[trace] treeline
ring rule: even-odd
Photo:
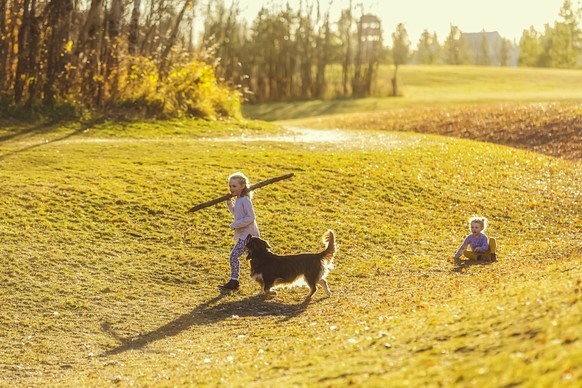
[[[582,7],[574,9],[570,0],[565,0],[559,12],[559,20],[552,25],[546,24],[543,32],[537,31],[533,26],[524,31],[519,43],[519,65],[523,66],[540,67],[569,68],[575,68],[580,67],[582,58],[582,30],[580,27],[580,22],[582,15]]]
[[[582,13],[582,8],[574,9],[571,0],[565,0],[559,12],[557,21],[552,24],[545,24],[543,33],[538,31],[532,26],[524,30],[519,42],[512,42],[500,36],[496,32],[464,33],[455,26],[451,26],[449,34],[441,46],[436,35],[425,30],[421,36],[415,50],[410,58],[411,62],[423,64],[448,64],[493,65],[506,66],[511,65],[535,67],[570,68],[579,68],[582,64],[582,31],[580,24]]]
[[[459,65],[464,64],[507,66],[516,63],[523,66],[578,67],[582,47],[579,23],[581,10],[574,10],[570,0],[565,0],[555,23],[546,27],[543,33],[532,28],[525,30],[518,46],[493,33],[466,34],[454,25],[441,45],[436,34],[425,30],[413,50],[404,24],[399,24],[391,35],[391,42],[383,42],[382,16],[365,13],[361,4],[354,1],[333,20],[330,11],[334,1],[302,0],[293,4],[274,1],[262,8],[252,21],[241,18],[241,6],[238,0],[64,0],[0,0],[0,110],[6,107],[30,109],[41,108],[78,107],[107,112],[136,112],[143,115],[237,116],[242,99],[256,102],[314,98],[365,97],[373,94],[379,64],[394,64],[391,95],[398,95],[398,66],[410,63]]]
[[[305,0],[293,9],[288,2],[284,7],[264,7],[250,24],[239,17],[240,11],[236,2],[228,9],[222,1],[211,1],[206,13],[205,32],[202,42],[204,51],[213,51],[217,60],[217,76],[235,85],[240,85],[246,92],[245,97],[252,101],[266,101],[292,99],[324,98],[329,96],[362,97],[370,95],[377,68],[384,54],[380,19],[373,15],[357,14],[351,6],[341,12],[340,20],[331,20],[330,11],[331,1],[325,9],[316,1]],[[337,79],[336,90],[329,91],[329,65],[337,65]]]
[[[192,36],[196,5],[196,0],[80,0],[0,0],[0,111],[36,110],[68,113],[72,110],[86,110],[144,116],[196,116],[209,117],[236,116],[240,114],[241,94],[218,81],[211,60],[196,52]]]

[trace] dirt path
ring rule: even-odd
[[[133,143],[150,144],[184,142],[188,143],[211,142],[239,143],[262,142],[287,143],[301,144],[311,147],[323,146],[344,149],[392,149],[400,147],[408,147],[419,142],[421,138],[426,138],[422,134],[414,135],[395,132],[360,130],[350,130],[336,129],[332,130],[295,127],[285,127],[283,132],[260,136],[245,135],[237,136],[227,136],[192,138],[172,137],[138,139],[134,138],[107,138],[75,136],[77,134],[62,134],[56,135],[46,134],[40,138],[38,136],[12,139],[4,144],[17,148],[21,151],[53,144],[129,144]]]
[[[401,146],[411,145],[417,142],[422,135],[410,137],[410,134],[405,135],[400,133],[390,133],[379,131],[365,131],[333,129],[316,129],[299,127],[285,126],[285,133],[268,136],[247,136],[227,137],[205,138],[204,141],[221,142],[266,142],[289,143],[301,143],[311,145],[334,145],[342,148],[359,149],[367,148],[367,149],[390,148]]]
[[[582,160],[582,104],[575,102],[565,103],[533,103],[529,104],[519,103],[507,103],[503,104],[431,107],[374,112],[366,112],[309,119],[293,120],[293,124],[316,128],[335,128],[344,129],[357,128],[386,131],[425,133],[464,138],[500,144],[570,160]]]

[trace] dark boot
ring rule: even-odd
[[[229,282],[223,285],[220,285],[219,288],[229,290],[237,290],[239,287],[239,282],[238,280],[230,279]]]

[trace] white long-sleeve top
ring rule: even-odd
[[[236,201],[228,200],[226,201],[227,207],[230,212],[234,217],[234,222],[230,224],[230,228],[234,230],[234,238],[237,242],[240,238],[245,239],[249,234],[253,236],[261,236],[256,221],[256,217],[251,199],[248,196],[236,197]]]

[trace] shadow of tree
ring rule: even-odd
[[[348,98],[341,98],[334,100],[298,101],[294,103],[247,104],[243,106],[243,116],[253,119],[259,119],[267,121],[284,120],[296,119],[314,117],[338,113],[342,113],[354,110],[349,108],[354,105],[354,99]]]
[[[6,142],[17,138],[24,137],[31,135],[47,133],[55,129],[58,124],[57,120],[44,123],[25,127],[18,130],[14,130],[8,133],[2,134],[0,137],[0,143]]]
[[[10,156],[53,143],[66,140],[70,138],[81,134],[87,130],[104,121],[105,120],[101,118],[96,119],[81,123],[79,127],[71,132],[49,140],[44,140],[24,147],[20,149],[8,152],[0,155],[0,160]],[[55,121],[34,126],[22,129],[22,130],[0,136],[0,143],[6,142],[12,140],[23,137],[42,134],[47,134],[55,131],[60,126],[59,122]]]
[[[241,317],[274,316],[282,317],[279,322],[285,322],[297,316],[306,310],[307,304],[293,305],[283,304],[267,300],[263,295],[257,295],[240,300],[217,304],[229,292],[223,292],[210,300],[201,304],[191,311],[156,329],[135,338],[124,338],[118,335],[108,322],[104,322],[101,326],[103,330],[122,344],[101,354],[101,356],[109,356],[119,354],[131,350],[141,349],[149,344],[165,338],[172,337],[194,326],[208,325],[222,321],[235,315]]]

